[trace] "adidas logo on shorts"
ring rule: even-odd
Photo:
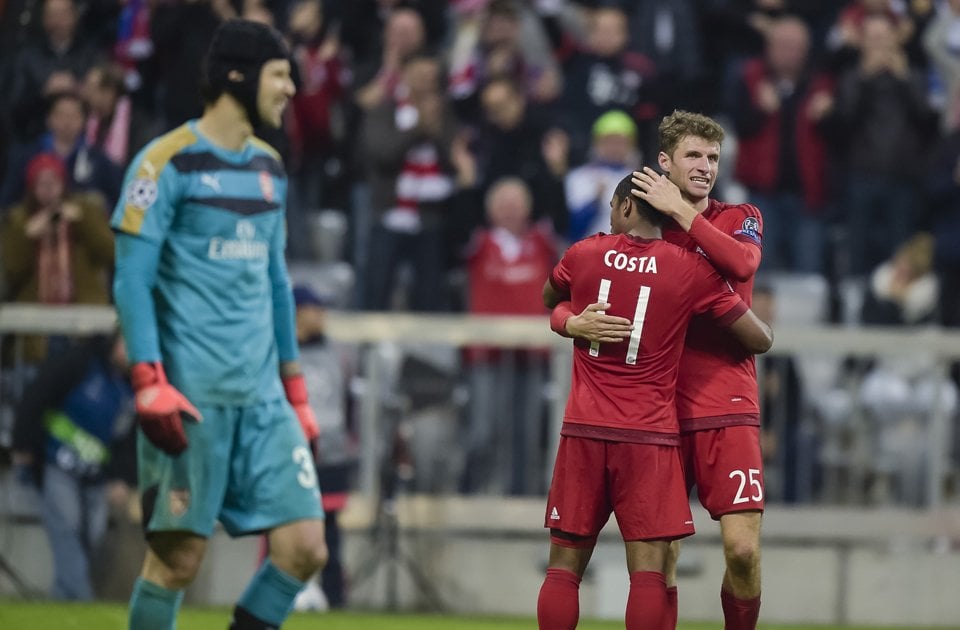
[[[552,520],[560,520],[560,516],[556,507],[554,506],[551,511],[550,518]]]

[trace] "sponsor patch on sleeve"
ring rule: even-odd
[[[740,228],[733,233],[735,235],[744,235],[746,236],[758,244],[761,244],[761,237],[759,221],[756,217],[747,217],[744,220]]]

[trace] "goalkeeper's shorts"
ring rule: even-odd
[[[293,410],[285,399],[275,401],[245,407],[197,406],[203,416],[203,422],[184,421],[189,447],[178,456],[171,456],[156,448],[143,434],[138,435],[138,466],[144,526],[147,533],[176,530],[189,531],[208,538],[218,519],[231,536],[259,533],[296,520],[324,518],[312,455]]]

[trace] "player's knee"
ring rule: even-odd
[[[158,535],[150,540],[150,550],[144,563],[144,577],[171,590],[182,590],[193,582],[199,571],[204,555],[206,544],[204,540],[195,536],[186,537],[175,535]]]
[[[311,545],[303,556],[305,565],[303,570],[309,570],[309,575],[325,567],[329,559],[329,551],[325,541],[319,541]]]
[[[326,565],[329,555],[328,549],[322,537],[305,537],[296,542],[285,559],[285,563],[292,574],[300,579],[308,578]]]
[[[735,574],[745,576],[750,574],[759,566],[760,550],[759,541],[748,537],[740,538],[725,542],[724,547],[726,562],[728,569]]]

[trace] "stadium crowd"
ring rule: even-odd
[[[846,3],[779,0],[658,1],[362,0],[351,2],[292,0],[109,2],[7,0],[1,10],[0,95],[4,230],[10,242],[23,241],[17,207],[31,202],[31,159],[44,152],[63,161],[67,195],[98,193],[107,209],[118,199],[122,168],[146,140],[200,114],[199,61],[217,23],[233,15],[272,23],[286,33],[293,50],[298,88],[282,134],[263,134],[283,153],[293,184],[289,201],[290,257],[311,260],[310,216],[323,207],[345,211],[353,235],[347,253],[358,277],[353,306],[372,309],[469,310],[464,269],[471,254],[471,234],[484,225],[483,196],[499,178],[518,177],[530,191],[533,219],[561,252],[564,245],[605,227],[602,208],[619,174],[656,157],[655,124],[675,107],[717,115],[740,150],[730,158],[720,198],[745,198],[762,208],[765,226],[764,269],[821,273],[835,288],[847,277],[865,277],[917,232],[930,232],[940,288],[932,317],[956,325],[960,227],[960,135],[960,3],[954,1],[852,0]],[[7,299],[35,300],[17,278],[8,278]],[[404,276],[394,273],[405,260],[414,271],[408,293],[397,290]],[[496,230],[501,250],[516,248],[508,230]]]

